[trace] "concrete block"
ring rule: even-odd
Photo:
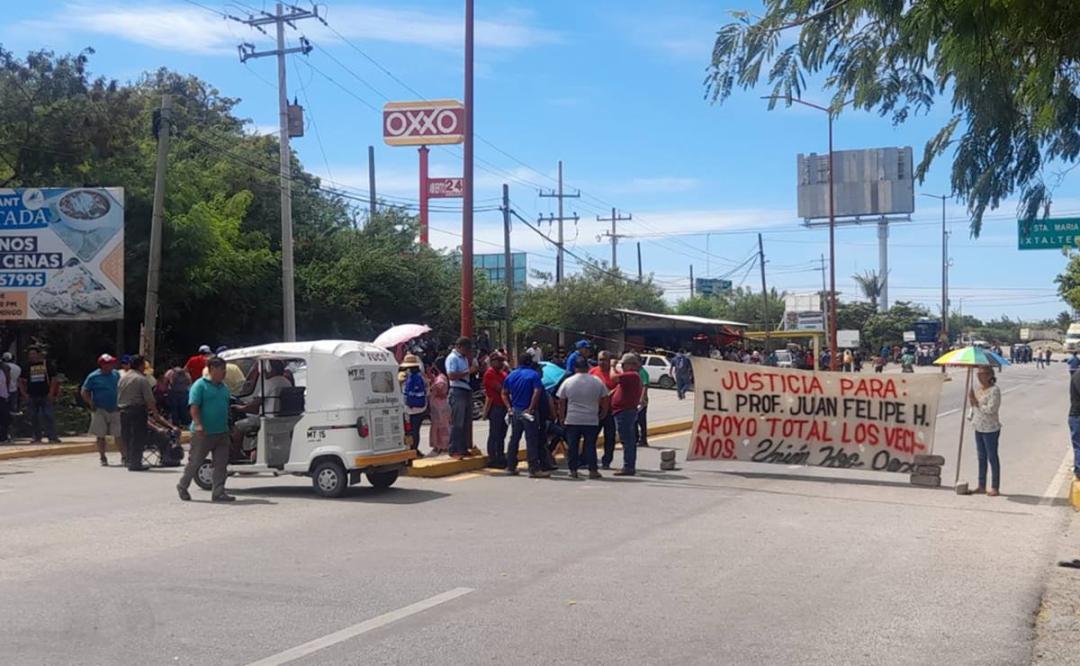
[[[913,474],[910,478],[911,485],[926,487],[940,487],[941,483],[941,476]]]
[[[676,469],[675,464],[675,460],[671,460],[669,461],[661,461],[660,466],[661,471],[671,471]]]
[[[965,482],[955,485],[955,491],[957,495],[967,495],[971,494],[969,488],[969,484]]]
[[[916,454],[913,461],[915,465],[936,465],[940,466],[945,464],[945,458],[939,455],[925,454]]]
[[[661,461],[674,461],[676,458],[676,451],[672,449],[662,449],[660,452],[660,457]]]
[[[937,465],[917,465],[914,472],[916,475],[939,476],[941,475],[941,467]]]

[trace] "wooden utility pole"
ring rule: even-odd
[[[473,335],[474,315],[474,249],[473,245],[474,223],[474,125],[475,118],[474,93],[474,37],[475,23],[474,0],[465,0],[464,88],[464,112],[463,179],[462,258],[462,293],[460,315],[460,335],[471,339]],[[470,446],[472,435],[472,423],[471,418],[468,422],[468,434]]]
[[[639,282],[643,282],[643,268],[642,263],[641,242],[636,242],[637,252],[638,276]]]
[[[690,298],[693,299],[695,295],[695,286],[693,266],[692,263],[689,267],[690,294]]]
[[[611,260],[612,270],[618,270],[617,251],[618,240],[629,236],[617,234],[617,222],[628,221],[632,219],[632,214],[628,214],[624,216],[618,213],[616,209],[612,207],[611,216],[607,218],[597,217],[597,221],[602,222],[611,222],[611,232],[604,232],[598,240],[605,237],[610,239],[612,251]]]
[[[369,220],[373,219],[377,212],[376,178],[375,171],[375,166],[374,145],[368,145],[368,166],[370,206],[369,213]]]
[[[160,283],[163,213],[167,165],[167,158],[170,142],[171,97],[167,94],[162,96],[161,106],[154,125],[154,130],[157,136],[157,156],[155,174],[155,186],[153,198],[147,283],[147,287],[140,353],[153,365],[156,351],[156,326],[158,317],[159,287]]]
[[[318,12],[305,10],[289,5],[287,14],[282,2],[277,2],[275,13],[262,12],[263,16],[241,21],[250,27],[258,29],[265,25],[275,24],[276,30],[276,50],[256,52],[254,45],[246,43],[239,46],[240,59],[242,63],[250,59],[271,56],[277,57],[279,124],[279,176],[280,188],[282,268],[283,335],[284,341],[296,341],[296,331],[291,180],[291,154],[289,146],[289,106],[287,96],[286,61],[284,56],[295,53],[307,55],[313,48],[306,38],[300,37],[300,47],[285,48],[284,28],[286,24],[294,27],[294,21],[311,18],[319,18]]]
[[[505,347],[511,358],[515,357],[513,350],[512,315],[513,285],[513,274],[512,257],[510,245],[510,212],[509,189],[507,184],[502,185],[502,207],[504,230],[504,273],[506,293],[505,308]]]
[[[547,193],[540,191],[539,198],[553,198],[557,199],[558,216],[550,216],[545,221],[552,222],[558,221],[558,242],[556,264],[556,283],[561,282],[565,274],[564,261],[564,221],[571,220],[576,223],[580,220],[576,213],[571,217],[565,217],[564,212],[564,198],[580,198],[580,191],[573,194],[565,193],[563,187],[563,163],[560,159],[558,163],[558,189]],[[546,219],[541,216],[538,221],[542,222]]]
[[[759,258],[763,304],[762,319],[762,328],[765,333],[765,349],[766,353],[771,352],[770,323],[768,316],[768,294],[766,285],[765,268],[765,258],[763,250],[763,243],[762,234],[758,232]]]

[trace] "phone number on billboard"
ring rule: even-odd
[[[42,272],[0,272],[0,288],[27,287],[44,287],[46,282],[46,273]]]

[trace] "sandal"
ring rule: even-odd
[[[996,489],[991,488],[986,494],[991,497],[995,497],[999,495],[999,491]]]

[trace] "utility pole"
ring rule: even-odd
[[[690,297],[692,300],[695,296],[695,287],[693,266],[692,263],[689,267],[690,291]]]
[[[558,241],[556,267],[556,282],[561,282],[564,275],[564,220],[571,219],[577,224],[579,218],[576,212],[572,218],[564,217],[564,199],[571,198],[580,198],[580,191],[573,194],[564,194],[563,183],[563,163],[560,159],[558,163],[558,189],[547,193],[540,191],[539,198],[554,198],[558,200],[557,207],[558,215],[547,218],[548,222],[558,221]],[[540,221],[546,221],[541,216]]]
[[[822,252],[820,259],[821,263],[822,283],[822,293],[821,309],[823,317],[823,328],[827,335],[828,332],[829,320],[827,301],[826,268],[826,263],[824,254]],[[815,365],[817,362],[815,358]]]
[[[637,250],[638,276],[638,282],[643,282],[643,268],[642,263],[641,242],[636,242]]]
[[[369,179],[370,215],[369,220],[374,218],[377,212],[376,180],[375,169],[374,145],[368,145],[368,171]]]
[[[597,221],[611,223],[611,231],[603,233],[598,237],[598,241],[605,237],[609,238],[612,246],[612,256],[611,261],[613,270],[618,270],[617,251],[617,245],[620,238],[627,238],[630,236],[617,234],[617,222],[628,221],[632,219],[632,213],[625,216],[618,214],[616,209],[612,207],[611,216],[607,218],[597,217]]]
[[[153,366],[156,348],[156,327],[158,315],[159,285],[160,285],[163,214],[167,162],[170,140],[171,97],[166,94],[162,96],[160,111],[153,127],[157,136],[157,155],[150,238],[147,289],[144,314],[143,335],[140,352]]]
[[[263,16],[258,18],[252,17],[241,22],[260,31],[263,25],[275,24],[276,31],[276,50],[257,52],[251,43],[242,44],[238,47],[241,62],[256,58],[276,56],[277,60],[278,85],[280,166],[280,196],[282,239],[283,336],[285,341],[296,341],[296,331],[291,182],[291,154],[289,146],[289,106],[287,98],[286,55],[297,53],[307,55],[313,48],[305,37],[301,37],[299,47],[285,49],[284,28],[286,24],[294,27],[294,21],[319,17],[316,10],[305,10],[289,5],[287,14],[282,2],[277,2],[275,15],[262,11]]]
[[[765,267],[765,256],[763,250],[763,243],[762,234],[758,232],[759,258],[763,304],[762,321],[762,328],[765,333],[765,349],[767,353],[771,351],[770,324],[768,317],[768,295],[766,286]]]
[[[505,312],[505,343],[507,352],[511,358],[516,358],[513,348],[512,321],[513,275],[512,258],[510,244],[510,211],[509,188],[507,184],[502,185],[502,207],[504,230],[504,274],[506,291]]]
[[[949,339],[948,323],[949,315],[948,288],[948,234],[946,222],[946,207],[947,195],[922,194],[924,196],[941,200],[942,242],[941,303],[942,319],[940,338],[943,345],[947,346]]]

